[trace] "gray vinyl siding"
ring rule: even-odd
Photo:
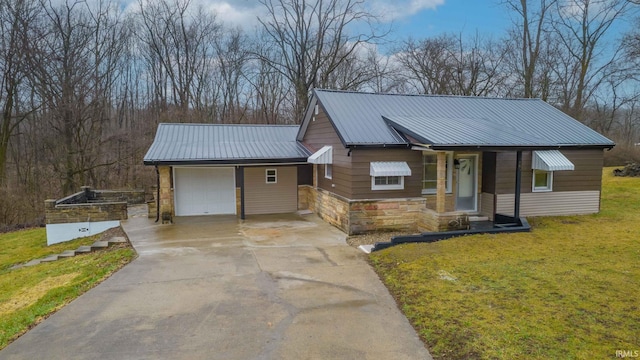
[[[423,171],[422,164],[422,152],[408,149],[359,149],[355,148],[352,152],[351,156],[352,160],[352,172],[351,176],[352,186],[352,199],[373,199],[396,198],[421,197]],[[411,169],[412,175],[404,178],[404,190],[371,190],[370,163],[377,161],[405,161]]]
[[[326,179],[324,165],[317,165],[317,173],[318,187],[345,197],[350,198],[351,194],[351,157],[347,156],[348,150],[343,145],[331,123],[325,113],[321,110],[315,117],[315,121],[310,121],[306,132],[302,141],[308,147],[318,150],[324,146],[329,145],[333,146],[333,152],[332,179]]]
[[[480,197],[480,211],[479,211],[481,215],[488,216],[490,220],[493,220],[494,197],[494,195],[490,193],[484,193],[484,192],[479,195]]]
[[[297,168],[294,166],[280,167],[249,167],[245,168],[245,214],[249,215],[256,214],[265,214],[288,213],[297,211],[298,198],[297,177]],[[277,169],[277,183],[271,184],[266,183],[265,173],[266,169]]]
[[[539,192],[522,194],[520,212],[521,216],[547,216],[560,215],[589,214],[599,212],[600,196],[600,191],[585,191]],[[513,193],[511,194],[503,194],[497,195],[497,213],[509,215],[513,215],[514,199]]]

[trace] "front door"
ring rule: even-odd
[[[462,156],[456,159],[458,163],[457,170],[457,180],[456,203],[456,210],[458,211],[477,212],[477,170],[476,166],[477,156]]]

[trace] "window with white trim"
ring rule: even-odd
[[[324,169],[325,167],[325,178],[330,179],[332,179],[332,164],[325,164]]]
[[[435,194],[437,191],[437,154],[433,152],[423,152],[423,171],[422,190],[422,194]],[[452,183],[453,156],[453,152],[446,152],[446,193],[451,193]]]
[[[551,171],[539,170],[535,169],[537,170],[533,170],[532,191],[535,192],[539,192],[552,191],[553,177],[553,172]]]
[[[269,184],[273,184],[277,183],[277,170],[275,169],[266,169],[265,171],[265,175],[266,183]]]
[[[404,176],[373,176],[372,179],[372,190],[399,190],[404,189]]]

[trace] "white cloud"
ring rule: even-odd
[[[266,8],[257,0],[191,0],[191,6],[198,6],[199,5],[216,13],[219,19],[229,26],[239,26],[249,31],[258,25],[257,17],[266,16]],[[364,3],[367,8],[380,18],[383,23],[389,22],[406,18],[428,9],[432,10],[444,4],[446,0],[372,0]],[[139,0],[119,0],[126,12],[131,11],[136,11],[139,7]],[[145,3],[156,1],[154,0],[141,0]]]
[[[375,0],[371,6],[371,8],[375,14],[379,14],[384,22],[402,19],[412,16],[426,9],[434,10],[445,3],[445,0],[401,0],[397,1],[389,0]]]

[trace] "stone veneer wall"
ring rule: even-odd
[[[311,195],[311,191],[312,187],[308,185],[299,185],[298,188],[298,210],[305,210],[310,209],[310,203],[309,199]]]
[[[174,215],[173,190],[171,187],[171,168],[168,166],[158,166],[159,175],[160,179],[160,200],[159,198],[160,216],[164,219],[168,215],[171,219]]]
[[[144,204],[146,201],[146,195],[144,190],[96,190],[92,191],[93,195],[94,195],[91,201],[106,202],[125,202],[129,204]]]
[[[322,189],[307,186],[308,190],[308,201],[309,209],[315,213],[325,221],[335,226],[346,233],[350,234],[349,227],[349,218],[348,214],[349,210],[349,205],[347,199]]]
[[[418,218],[425,207],[425,199],[421,197],[419,198],[407,198],[372,200],[351,200],[349,203],[349,220],[350,234],[357,234],[375,231],[417,231]]]
[[[439,214],[433,210],[425,208],[421,212],[417,226],[417,230],[420,232],[436,232],[458,230],[464,230],[469,228],[469,220],[468,215],[456,212],[452,212]]]
[[[69,223],[92,222],[119,220],[126,220],[128,215],[127,210],[127,202],[90,203],[74,204],[56,204],[56,200],[45,200],[45,210],[46,224],[62,224]]]

